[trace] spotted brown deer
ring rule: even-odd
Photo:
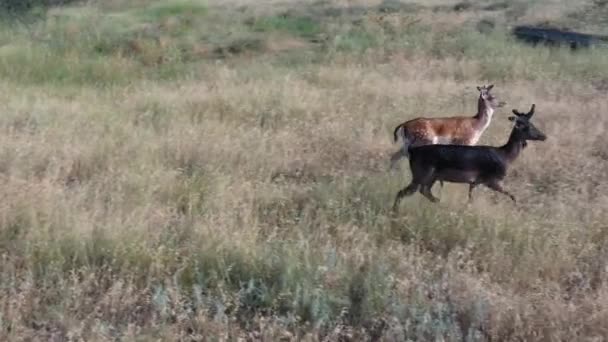
[[[469,202],[472,201],[472,192],[475,187],[482,184],[493,190],[508,196],[516,203],[515,197],[503,188],[502,183],[510,166],[516,159],[525,147],[528,140],[544,141],[547,137],[530,122],[535,110],[534,103],[529,112],[524,114],[513,109],[515,115],[508,118],[515,123],[507,143],[500,147],[488,146],[447,145],[441,144],[427,145],[415,147],[410,146],[408,150],[409,156],[409,163],[413,178],[410,184],[398,192],[392,209],[397,210],[399,203],[403,197],[411,195],[418,191],[429,200],[433,202],[439,202],[438,198],[434,197],[431,191],[433,185],[437,180],[455,183],[469,183]]]
[[[506,102],[499,102],[495,96],[490,92],[495,85],[477,87],[479,93],[477,114],[471,117],[467,116],[461,116],[434,118],[419,117],[402,123],[396,126],[394,130],[394,140],[396,143],[401,136],[403,144],[402,148],[391,156],[391,161],[390,168],[394,169],[398,161],[404,157],[408,157],[408,148],[424,145],[437,144],[476,145],[483,133],[489,126],[495,109],[504,106]]]

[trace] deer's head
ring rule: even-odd
[[[498,101],[498,99],[491,93],[491,89],[495,86],[492,84],[487,86],[485,85],[481,86],[477,86],[477,88],[480,93],[480,99],[483,100],[486,105],[492,109],[494,109],[502,107],[507,103],[503,101]]]
[[[531,140],[542,141],[546,140],[546,135],[533,125],[530,120],[534,114],[535,108],[535,104],[532,104],[530,111],[527,113],[522,113],[513,108],[512,112],[516,115],[514,116],[510,116],[508,120],[516,122],[514,129],[518,131],[525,140]]]
[[[515,109],[512,110],[512,112],[517,116],[515,117],[510,117],[514,119],[509,119],[512,121],[518,118],[525,119],[528,121],[531,119],[534,114],[535,110],[535,104],[532,104],[532,105],[528,113],[522,113]]]

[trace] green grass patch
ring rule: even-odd
[[[378,46],[379,42],[380,42],[378,38],[374,33],[370,32],[360,29],[352,29],[345,33],[335,36],[333,40],[333,46],[336,50],[340,51],[353,52],[361,52]]]
[[[197,0],[179,0],[177,1],[161,1],[142,9],[137,10],[136,13],[148,21],[159,22],[171,17],[182,16],[205,16],[208,12],[208,8],[205,1]]]
[[[308,38],[313,38],[321,32],[321,26],[319,22],[310,17],[303,17],[284,15],[278,16],[264,17],[257,19],[255,19],[251,25],[253,31],[260,32],[282,31],[297,36]]]
[[[134,10],[118,13],[107,13],[88,8],[67,8],[55,11],[45,19],[25,26],[18,26],[5,30],[11,32],[12,42],[0,48],[0,75],[20,82],[45,83],[74,83],[79,84],[90,83],[111,84],[122,83],[145,76],[160,79],[171,79],[187,73],[189,69],[187,62],[201,58],[201,43],[187,29],[193,22],[179,19],[172,24],[160,25],[157,21],[179,12],[177,8],[192,15],[206,13],[206,9],[198,2],[179,2],[168,9],[160,5],[151,6],[150,12],[158,14],[140,16],[142,10]],[[192,10],[192,6],[200,9],[198,11]],[[17,61],[28,61],[26,65]]]

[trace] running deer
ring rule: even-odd
[[[400,135],[403,142],[403,147],[391,156],[391,161],[390,168],[393,169],[399,160],[404,157],[408,157],[408,148],[424,145],[437,144],[476,145],[483,133],[489,126],[494,112],[496,108],[502,107],[507,103],[498,101],[496,97],[490,92],[494,85],[477,87],[479,93],[477,114],[471,117],[465,116],[434,118],[421,117],[404,122],[398,125],[394,130],[394,141],[397,142]]]
[[[399,203],[403,197],[412,195],[419,190],[422,195],[432,202],[439,202],[438,198],[434,197],[431,191],[432,186],[437,180],[455,183],[469,183],[469,202],[472,202],[472,192],[475,187],[482,184],[493,190],[508,196],[516,203],[515,197],[503,188],[502,182],[506,175],[508,168],[517,158],[526,145],[526,141],[544,141],[547,137],[530,122],[535,110],[534,103],[528,113],[521,113],[513,109],[514,116],[509,117],[509,120],[515,122],[507,143],[501,147],[487,146],[446,145],[439,144],[414,147],[408,148],[409,158],[409,163],[413,178],[410,184],[398,192],[392,209],[397,210]]]

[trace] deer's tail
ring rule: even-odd
[[[408,138],[408,134],[405,123],[401,123],[395,127],[393,133],[394,143],[398,142],[399,136],[401,136],[403,141],[403,145],[400,150],[395,153],[391,156],[391,169],[395,168],[397,161],[403,157],[409,158],[409,152],[411,145],[410,141]]]
[[[405,128],[403,123],[398,125],[397,125],[393,133],[394,138],[394,142],[396,142],[398,141],[399,133],[401,130],[401,134],[404,139],[405,139]]]

